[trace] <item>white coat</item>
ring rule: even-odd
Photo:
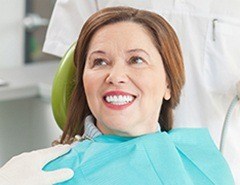
[[[131,6],[138,8],[151,10],[163,16],[175,29],[180,40],[182,48],[186,73],[186,83],[183,90],[180,104],[175,111],[175,127],[207,127],[216,143],[219,147],[220,137],[225,115],[230,104],[237,92],[235,85],[240,79],[240,0],[197,0],[193,1],[189,0],[131,0],[133,1],[125,0],[100,0],[96,1],[72,0],[58,0],[55,6],[47,33],[43,51],[49,53],[59,56],[63,55],[73,42],[77,40],[81,28],[85,20],[93,13],[99,9],[110,6],[124,5]],[[225,147],[223,153],[230,166],[235,178],[236,184],[240,184],[240,103],[237,104],[229,123]]]

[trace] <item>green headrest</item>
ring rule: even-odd
[[[59,127],[63,130],[66,120],[68,103],[69,103],[70,96],[74,86],[74,82],[76,69],[73,62],[74,52],[76,44],[73,44],[63,57],[61,61],[58,69],[55,75],[52,88],[52,92],[51,99],[53,114],[56,121]]]

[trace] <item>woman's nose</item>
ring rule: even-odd
[[[114,66],[110,69],[110,70],[106,79],[106,81],[107,83],[115,85],[122,84],[126,83],[128,80],[127,72],[124,66],[122,65],[116,65]]]

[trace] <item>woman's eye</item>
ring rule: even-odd
[[[98,58],[99,59],[95,59],[93,63],[93,66],[100,66],[107,65],[107,62],[105,60]]]
[[[140,57],[133,57],[130,59],[130,63],[136,64],[140,64],[144,63],[144,59],[143,59]]]

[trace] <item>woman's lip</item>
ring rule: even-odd
[[[115,110],[122,110],[130,106],[135,100],[135,99],[132,101],[128,103],[122,105],[118,105],[110,103],[103,99],[104,104],[109,108]]]

